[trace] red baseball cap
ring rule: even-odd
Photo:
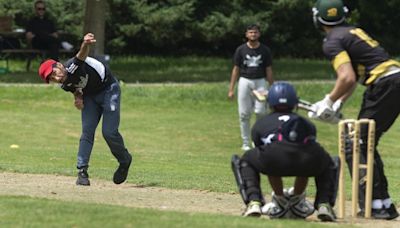
[[[48,76],[52,73],[54,65],[58,62],[52,59],[49,59],[45,61],[40,65],[38,72],[40,77],[47,83],[49,83]]]

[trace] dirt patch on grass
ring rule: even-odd
[[[69,201],[118,205],[130,207],[145,208],[151,208],[161,210],[170,210],[188,212],[220,213],[234,215],[240,215],[241,211],[241,198],[236,194],[225,194],[196,190],[177,190],[153,187],[144,187],[129,183],[124,183],[120,185],[116,185],[110,181],[91,179],[91,186],[75,186],[76,177],[54,175],[32,174],[8,173],[0,173],[0,195],[7,195],[28,196]]]
[[[55,175],[10,173],[0,173],[0,195],[27,196],[68,201],[115,205],[139,208],[150,208],[160,210],[166,210],[193,213],[205,213],[235,215],[240,216],[244,206],[239,195],[235,193],[219,193],[197,190],[180,190],[152,187],[146,187],[140,186],[130,183],[125,183],[120,185],[116,185],[109,181],[91,179],[91,186],[87,187],[75,185],[75,177]],[[400,227],[400,220],[388,221],[357,219],[346,218],[345,220],[338,220],[338,226],[342,223],[358,225],[364,227]],[[318,218],[314,215],[307,219],[316,222]]]

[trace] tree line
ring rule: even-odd
[[[231,56],[238,45],[244,41],[245,28],[248,24],[257,23],[261,28],[261,41],[269,46],[277,57],[315,58],[322,57],[321,47],[323,36],[313,25],[311,8],[315,0],[207,0],[101,0],[106,2],[106,13],[105,52],[110,54],[189,55]],[[343,0],[351,12],[348,21],[364,29],[393,55],[400,55],[400,43],[398,39],[400,32],[397,28],[400,24],[400,15],[396,12],[400,7],[400,0]],[[77,42],[82,35],[85,6],[85,1],[64,0],[62,1],[47,1],[48,11],[60,29],[72,35]],[[14,16],[14,28],[23,28],[29,17],[33,15],[33,1],[0,0],[0,13]]]

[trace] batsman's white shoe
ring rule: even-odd
[[[246,144],[243,144],[241,148],[243,151],[247,151],[251,149],[252,149],[252,147]]]
[[[322,221],[332,222],[335,221],[336,217],[334,212],[331,206],[327,203],[323,203],[318,205],[318,209],[317,213],[318,213],[317,217]]]
[[[261,212],[261,202],[257,201],[251,201],[248,205],[246,210],[243,216],[248,217],[260,217],[262,213]]]

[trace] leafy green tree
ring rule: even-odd
[[[261,41],[271,47],[275,57],[283,56],[302,57],[322,57],[321,44],[323,37],[318,30],[313,27],[311,9],[316,0],[178,0],[106,0],[108,6],[105,17],[105,52],[113,54],[148,54],[179,55],[184,54],[232,56],[235,48],[244,41],[244,32],[246,25],[256,23],[261,27]],[[400,35],[400,31],[397,27],[400,21],[400,14],[396,13],[400,6],[400,0],[343,0],[352,11],[349,21],[362,27],[381,43],[390,53],[396,55],[400,55],[400,44],[397,40]],[[50,15],[60,29],[71,35],[71,40],[75,40],[77,46],[82,37],[85,8],[85,1],[64,0],[62,1],[46,1]],[[13,0],[0,0],[0,16],[6,14],[14,17],[14,28],[24,28],[28,19],[34,14],[33,7],[34,0],[17,1]]]
[[[61,1],[46,1],[47,11],[48,16],[53,19],[58,29],[64,31],[71,36],[69,40],[75,41],[82,36],[83,18],[83,1],[67,0]],[[13,16],[14,20],[14,24],[13,25],[14,29],[19,28],[25,28],[26,25],[29,19],[35,14],[34,9],[34,0],[28,1],[0,0],[0,15],[8,15]]]
[[[384,1],[374,0],[358,0],[358,8],[360,16],[359,25],[368,32],[369,32],[371,36],[377,39],[391,54],[398,55],[400,54],[400,46],[399,44],[400,30],[398,29],[400,25],[400,16],[399,12],[400,6],[400,0],[388,0]]]
[[[110,45],[116,50],[126,51],[126,47],[130,47],[136,49],[159,50],[162,48],[166,52],[178,47],[181,42],[191,37],[190,27],[193,21],[193,13],[195,0],[180,0],[158,1],[134,0],[126,1],[113,1],[110,3],[111,11],[115,13],[108,24],[114,28],[110,35],[115,36],[111,40]]]
[[[313,5],[313,1],[295,0],[278,0],[273,4],[271,9],[270,27],[268,30],[268,38],[274,51],[277,56],[308,57],[312,57],[321,56],[322,37],[319,31],[314,27],[312,19],[312,13],[311,9]]]

